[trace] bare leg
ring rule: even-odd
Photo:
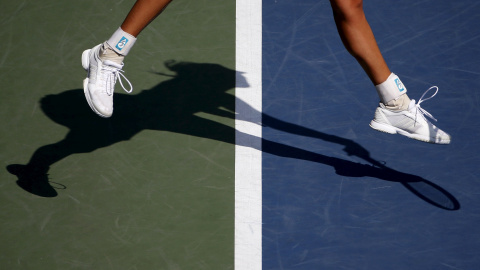
[[[125,19],[121,26],[124,31],[136,37],[137,37],[140,32],[152,21],[159,15],[172,0],[137,0]]]
[[[377,85],[385,81],[391,73],[379,49],[372,31],[366,19],[363,9],[363,0],[330,0],[335,20],[339,34],[343,42],[345,47],[356,59],[362,67],[374,85]]]
[[[100,51],[100,59],[105,60],[110,60],[121,65],[123,61],[124,56],[126,56],[135,42],[137,37],[143,29],[161,13],[172,0],[137,0],[127,15],[120,28],[115,31],[110,39],[108,39],[106,43],[110,46],[104,46]]]
[[[420,106],[408,98],[406,88],[398,77],[390,71],[379,49],[372,31],[366,19],[363,9],[363,0],[330,0],[337,28],[345,47],[358,62],[362,67],[374,85],[380,98],[381,103],[376,109],[374,118],[369,125],[376,130],[392,134],[401,134],[411,138],[432,143],[445,144],[449,144],[451,139],[449,135],[436,127],[423,117],[417,120],[416,115]]]

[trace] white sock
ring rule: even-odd
[[[385,82],[382,83],[375,86],[378,94],[382,103],[392,110],[403,110],[407,108],[410,100],[406,94],[407,90],[403,84],[398,76],[393,73],[392,72]]]
[[[124,59],[124,56],[120,54],[119,54],[111,48],[111,46],[106,42],[104,42],[101,48],[100,47],[99,57],[102,61],[109,60],[121,65]]]
[[[407,110],[409,106],[410,102],[410,100],[406,93],[401,95],[401,96],[396,99],[394,99],[390,101],[386,104],[385,105],[386,108],[393,111],[398,111]]]
[[[130,50],[133,46],[136,40],[136,38],[130,34],[124,31],[120,28],[118,28],[113,34],[106,42],[110,47],[112,49],[117,53],[121,55],[126,56]]]

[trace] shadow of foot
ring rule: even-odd
[[[15,164],[6,166],[8,172],[18,177],[18,180],[16,181],[17,185],[26,191],[35,195],[43,197],[55,197],[58,195],[56,191],[49,183],[47,174],[36,170],[25,165]]]

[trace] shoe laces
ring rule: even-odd
[[[439,88],[437,86],[433,86],[431,87],[425,91],[419,100],[418,103],[415,104],[415,124],[417,121],[417,115],[419,111],[420,113],[420,115],[426,120],[424,116],[428,116],[430,118],[435,121],[437,121],[437,119],[433,117],[434,116],[420,106],[421,103],[434,97],[438,92]],[[432,90],[435,89],[435,92],[429,97],[424,99],[424,96],[430,91]]]
[[[118,80],[121,86],[125,92],[130,93],[133,91],[133,86],[123,73],[125,72],[122,70],[123,64],[120,65],[116,63],[109,60],[105,60],[103,64],[102,69],[104,76],[104,80],[106,84],[106,91],[108,95],[112,95],[114,91],[114,87],[116,82]],[[130,89],[127,90],[124,85],[122,81],[122,77],[128,84]]]

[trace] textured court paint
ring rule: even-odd
[[[0,173],[0,269],[232,269],[234,264],[234,168],[235,2],[219,0],[197,1],[174,1],[140,36],[125,61],[125,74],[135,88],[130,96],[116,88],[114,116],[108,120],[97,117],[88,107],[81,88],[85,73],[80,64],[81,52],[107,39],[122,22],[133,1],[27,1],[2,2],[0,10],[0,37],[2,41],[0,56],[0,80],[5,96],[0,99],[0,154],[2,166]],[[60,141],[68,136],[70,142],[58,151],[91,150],[87,153],[71,154],[50,166],[49,183],[57,187],[58,197],[42,198],[26,192],[15,184],[16,178],[4,169],[9,164],[26,164],[35,151]],[[182,64],[173,66],[169,59]],[[152,129],[142,129],[147,123]]]
[[[374,131],[368,125],[373,116],[378,100],[375,89],[354,59],[345,51],[336,31],[328,1],[263,0],[263,172],[263,269],[301,269],[402,270],[477,269],[480,264],[480,167],[480,142],[477,135],[480,130],[479,90],[480,40],[480,2],[473,0],[451,1],[446,0],[406,1],[363,0],[367,16],[390,68],[401,78],[411,98],[417,99],[432,85],[439,85],[439,94],[420,105],[438,119],[437,125],[452,135],[452,145],[433,145]],[[393,170],[379,170],[378,163]]]
[[[261,114],[262,110],[261,95],[262,90],[261,77],[262,31],[261,22],[261,1],[253,0],[237,1],[236,14],[236,68],[237,72],[236,83],[236,142],[235,155],[236,159],[235,172],[235,269],[262,269],[262,248],[261,244],[262,234],[262,216],[261,212],[262,206],[261,155]]]

